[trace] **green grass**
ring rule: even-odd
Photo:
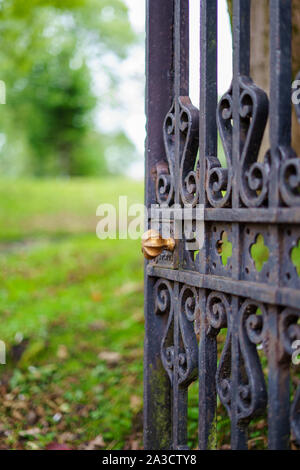
[[[123,179],[99,180],[74,179],[69,181],[0,181],[0,291],[1,339],[6,343],[8,364],[0,366],[1,379],[0,384],[0,449],[43,449],[50,444],[64,444],[74,448],[136,449],[142,447],[142,378],[143,356],[143,263],[139,240],[98,240],[95,233],[97,223],[96,208],[101,203],[117,204],[119,195],[127,195],[129,204],[143,202],[143,184]],[[198,383],[191,385],[189,396],[189,444],[195,448],[197,440],[198,412]],[[227,448],[230,440],[230,421],[222,405],[218,401],[217,439],[219,447]],[[253,422],[249,435],[255,449],[265,444],[266,418]],[[265,244],[258,238],[251,251],[259,269],[267,259]],[[225,233],[218,248],[223,264],[228,264],[234,248]],[[291,253],[293,263],[300,273],[300,249],[298,245]],[[222,351],[226,330],[218,336],[218,351]],[[264,357],[263,368],[268,367]]]
[[[128,195],[128,205],[136,202],[143,203],[143,187],[142,183],[121,178],[93,179],[75,178],[68,181],[62,180],[30,180],[18,181],[0,180],[0,241],[18,240],[25,237],[35,237],[65,234],[72,235],[86,233],[95,233],[97,220],[96,211],[99,204],[108,203],[118,206],[118,195]]]
[[[47,181],[1,182],[0,191],[1,202],[0,217],[1,224],[0,247],[0,288],[1,338],[6,342],[8,364],[1,366],[1,383],[3,399],[0,404],[1,422],[1,447],[6,448],[43,448],[51,442],[65,443],[79,449],[99,435],[105,448],[125,448],[133,440],[141,443],[143,313],[143,260],[140,253],[140,241],[98,240],[95,234],[97,220],[95,213],[97,205],[103,202],[117,202],[118,194],[127,194],[131,202],[141,202],[143,198],[143,184],[123,180],[97,181],[74,180],[69,182]]]

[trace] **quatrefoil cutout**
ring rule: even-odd
[[[219,254],[222,260],[222,263],[225,267],[228,263],[229,258],[232,256],[232,244],[228,239],[228,235],[226,231],[223,231],[221,235],[221,239],[219,240],[218,241],[216,246],[218,254]]]
[[[268,262],[269,258],[270,251],[269,249],[265,244],[264,238],[263,235],[259,234],[256,238],[255,243],[251,244],[250,250],[251,256],[253,260],[257,271],[260,272],[262,271],[264,264]]]
[[[300,239],[299,239],[297,244],[291,251],[291,260],[297,271],[298,276],[300,277]]]

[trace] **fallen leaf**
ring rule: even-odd
[[[28,424],[31,425],[35,424],[37,422],[38,418],[37,414],[34,411],[30,410],[27,415],[26,418]]]
[[[117,295],[127,295],[133,293],[139,292],[143,292],[144,286],[143,282],[129,282],[125,284],[124,284],[114,292]]]
[[[134,439],[131,443],[131,450],[138,450],[140,449],[140,445],[139,441],[135,440]]]
[[[33,427],[35,428],[26,429],[28,430],[19,431],[19,436],[21,437],[34,436],[41,433],[41,429],[37,427]]]
[[[57,404],[53,401],[49,399],[47,399],[46,397],[45,402],[51,409],[56,410],[57,408]]]
[[[264,420],[262,420],[258,422],[255,427],[256,427],[256,429],[260,430],[264,429],[267,425],[266,421]]]
[[[88,326],[91,331],[99,331],[105,329],[106,325],[107,324],[103,321],[100,320],[96,321],[95,321],[89,324]]]
[[[93,450],[98,447],[102,448],[105,447],[105,443],[103,439],[102,435],[98,435],[96,438],[91,441],[85,446],[85,450]]]
[[[221,449],[224,450],[231,450],[231,446],[229,444],[225,444],[221,446]]]
[[[54,442],[52,443],[51,443],[46,446],[46,450],[71,450],[73,449],[69,446],[65,444],[61,444]]]
[[[248,443],[249,449],[253,448],[259,441],[263,441],[264,442],[264,446],[267,446],[267,440],[266,436],[259,436],[252,439],[248,440]]]
[[[60,408],[61,411],[65,413],[69,413],[70,411],[70,405],[67,403],[62,403],[59,408]]]
[[[59,345],[57,352],[57,357],[60,359],[66,359],[69,355],[67,347],[64,345]]]
[[[40,405],[38,405],[36,409],[37,414],[41,417],[45,416],[45,412],[44,408]]]
[[[110,365],[115,365],[120,361],[121,357],[120,353],[112,351],[103,351],[99,353],[98,358],[106,362]]]
[[[136,311],[132,313],[132,319],[137,322],[140,323],[144,323],[144,314],[143,310],[136,310]]]
[[[64,432],[58,437],[59,441],[59,444],[64,444],[65,442],[69,442],[73,441],[77,438],[76,434],[74,434],[70,432]]]
[[[12,413],[12,417],[18,421],[22,421],[24,418],[20,412],[16,410],[13,410]]]
[[[141,407],[142,403],[142,401],[141,397],[136,395],[132,395],[130,398],[130,406],[134,411],[138,411]]]
[[[39,450],[39,445],[37,443],[31,442],[27,442],[26,447],[27,448],[30,450]]]
[[[91,295],[91,299],[95,302],[100,302],[102,299],[102,294],[98,292],[92,292]]]

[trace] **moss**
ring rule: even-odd
[[[155,407],[156,412],[151,415],[153,428],[158,431],[157,438],[159,434],[159,449],[166,449],[170,448],[171,438],[171,426],[170,403],[170,384],[169,379],[166,374],[161,365],[159,365],[154,369],[152,366],[150,375],[151,375],[150,383],[151,391],[151,396],[156,406]]]

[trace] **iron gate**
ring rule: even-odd
[[[199,380],[199,449],[215,447],[217,396],[226,409],[231,423],[231,449],[245,449],[248,445],[248,426],[255,419],[267,412],[269,449],[288,449],[292,438],[294,445],[300,445],[300,394],[298,361],[291,362],[300,339],[300,279],[293,258],[293,251],[300,239],[300,162],[291,147],[291,0],[270,0],[270,55],[271,81],[269,98],[250,79],[250,0],[233,0],[233,77],[231,87],[218,103],[217,90],[217,0],[201,0],[200,31],[201,66],[200,77],[200,113],[189,100],[189,0],[147,0],[147,72],[146,103],[147,125],[146,160],[146,205],[161,208],[171,219],[171,240],[165,240],[153,231],[144,235],[144,253],[150,260],[145,263],[145,317],[146,323],[144,381],[144,443],[146,449],[187,449],[187,426],[188,388],[193,381]],[[177,207],[188,207],[190,211],[190,231],[183,230],[183,237],[177,236],[184,222],[175,216]],[[269,115],[270,149],[262,161],[257,157]],[[204,220],[204,245],[198,250],[190,241],[196,238],[199,220]],[[255,261],[252,248],[260,242],[268,254],[260,267]],[[226,164],[222,165],[218,156],[218,131],[225,151]],[[232,253],[223,258],[225,240],[232,245]],[[155,225],[161,231],[163,220],[158,210]],[[220,343],[220,331],[226,334],[226,339]],[[195,210],[198,206],[204,208],[200,214]]]

